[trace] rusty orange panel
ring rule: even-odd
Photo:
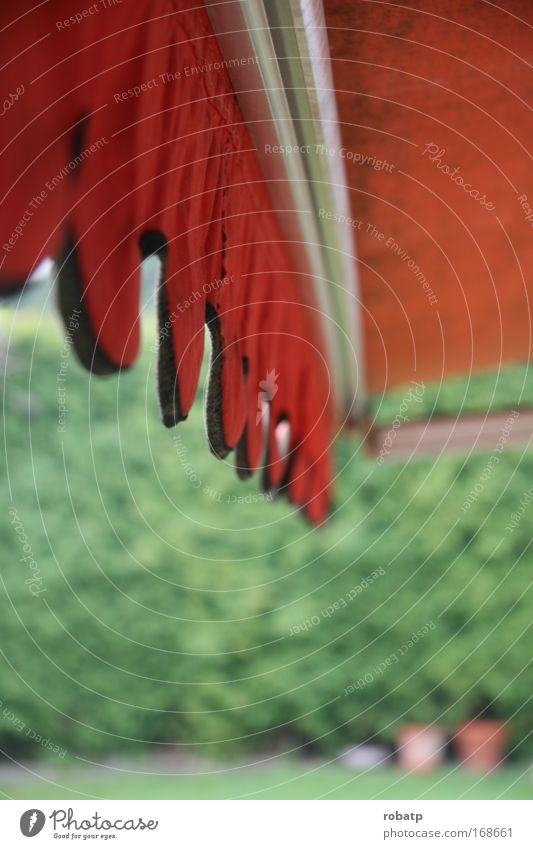
[[[351,196],[361,277],[369,389],[379,392],[412,379],[432,379],[531,358],[531,301],[533,297],[533,172],[531,151],[533,136],[533,4],[528,0],[511,0],[495,5],[473,0],[405,0],[401,3],[360,0],[325,0],[325,4],[344,148],[336,153],[345,159]]]

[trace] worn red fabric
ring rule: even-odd
[[[504,3],[484,3],[477,0],[403,0],[399,3],[358,0],[324,0],[344,150],[343,155],[351,198],[361,283],[367,388],[376,395],[411,381],[433,380],[532,359],[531,307],[533,292],[533,171],[530,152],[533,133],[533,37],[533,5],[530,0],[508,0]]]
[[[72,339],[82,362],[96,373],[108,373],[133,365],[140,347],[139,288],[141,254],[159,253],[163,269],[159,308],[160,327],[159,382],[162,418],[169,427],[188,415],[195,396],[203,356],[205,321],[213,334],[213,356],[207,403],[208,436],[213,452],[222,457],[236,447],[238,471],[243,477],[264,465],[264,484],[285,493],[317,523],[325,518],[329,502],[332,424],[330,382],[309,282],[293,274],[275,212],[204,8],[191,0],[169,2],[100,0],[91,5],[61,1],[46,4],[24,3],[2,8],[0,39],[4,61],[1,172],[2,188],[0,280],[5,291],[19,288],[42,258],[51,255],[59,261],[59,303],[66,322],[74,309],[81,310],[80,327]],[[289,454],[283,457],[274,432],[279,421],[290,421]]]

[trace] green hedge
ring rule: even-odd
[[[254,483],[238,484],[228,463],[218,463],[206,450],[199,406],[177,432],[166,431],[159,423],[155,398],[153,354],[147,352],[139,366],[119,379],[90,380],[68,354],[65,381],[66,431],[58,434],[58,386],[62,341],[47,319],[39,329],[32,315],[21,320],[7,358],[5,505],[1,515],[0,554],[4,614],[0,620],[0,746],[10,754],[58,756],[52,747],[87,756],[152,744],[179,744],[184,750],[227,757],[246,751],[304,746],[325,754],[366,738],[390,740],[403,721],[439,721],[450,729],[488,702],[500,716],[511,717],[516,752],[531,752],[531,634],[530,547],[532,510],[527,502],[513,531],[505,529],[533,481],[533,456],[504,449],[487,477],[488,455],[409,464],[375,464],[353,440],[339,445],[339,462],[344,468],[337,487],[335,514],[327,527],[315,532],[283,502],[263,503]],[[508,405],[519,404],[523,372],[516,368],[497,380],[487,377],[474,383],[475,407],[496,388]],[[453,407],[450,391],[429,389],[424,403],[447,412]],[[393,419],[401,393],[387,399],[389,419]],[[465,383],[456,383],[456,396],[462,404]],[[34,563],[20,560],[29,544]],[[466,510],[461,509],[473,490],[477,495]]]

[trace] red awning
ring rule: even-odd
[[[2,125],[2,252],[0,273],[5,291],[18,288],[45,255],[58,258],[59,303],[66,323],[74,313],[80,325],[72,339],[81,361],[96,373],[108,373],[133,365],[140,347],[139,288],[141,254],[159,253],[163,267],[159,307],[159,390],[163,422],[170,426],[188,415],[196,392],[204,349],[204,327],[207,322],[214,341],[206,410],[209,447],[221,458],[236,447],[238,474],[245,476],[262,466],[266,488],[280,488],[315,521],[323,520],[328,508],[332,430],[331,381],[316,313],[306,280],[296,275],[206,11],[190,0],[169,4],[144,2],[96,5],[90,13],[65,1],[47,5],[24,4],[2,11],[3,89],[7,97]],[[279,422],[290,423],[289,455],[281,457],[284,440],[276,437]]]
[[[354,220],[362,294],[367,383],[370,390],[378,393],[413,380],[431,380],[532,358],[531,298],[533,293],[533,167],[531,147],[533,136],[533,37],[533,7],[529,0],[515,0],[501,4],[416,0],[395,3],[360,0],[324,0],[347,174]]]
[[[97,374],[132,366],[139,352],[139,257],[158,253],[163,265],[159,303],[159,390],[163,422],[170,426],[187,416],[196,393],[207,321],[213,341],[207,408],[208,437],[212,451],[221,458],[234,448],[239,474],[245,476],[263,466],[265,486],[284,491],[317,522],[326,516],[330,481],[330,446],[339,428],[364,410],[365,390],[380,393],[405,382],[435,379],[531,358],[530,304],[533,210],[531,36],[533,12],[527,0],[514,0],[503,9],[489,4],[412,1],[401,3],[325,0],[332,64],[330,68],[322,6],[317,0],[301,0],[278,6],[258,0],[208,5],[209,13],[194,1],[77,4],[61,0],[52,4],[23,3],[0,12],[3,56],[2,179],[0,282],[4,291],[19,289],[44,256],[57,258],[59,305],[67,324],[74,313],[80,326],[72,338],[81,361]],[[265,157],[267,137],[282,142],[274,157]],[[228,27],[228,10],[243,22]]]

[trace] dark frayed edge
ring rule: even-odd
[[[113,374],[130,367],[113,362],[99,345],[86,308],[82,278],[74,238],[70,234],[58,263],[57,288],[57,301],[59,310],[77,356],[82,365],[93,374],[101,376]],[[72,321],[74,317],[79,325],[76,329],[72,329]]]
[[[260,475],[260,488],[263,493],[267,493],[278,494],[272,488],[270,480],[269,465],[270,467],[271,457],[268,438],[267,437],[264,457]]]
[[[223,347],[220,320],[218,313],[212,305],[206,302],[206,324],[209,330],[211,339],[211,354],[207,384],[207,392],[205,408],[205,419],[208,444],[211,452],[220,459],[226,458],[232,449],[227,445],[224,434],[223,411],[222,375],[223,363]]]
[[[243,481],[247,480],[254,475],[254,470],[250,467],[248,455],[248,451],[247,426],[245,426],[243,433],[235,449],[235,470],[238,478]]]
[[[255,470],[251,468],[248,453],[248,425],[245,425],[242,435],[235,449],[235,470],[238,478],[243,481],[247,480],[254,475]],[[248,357],[243,357],[242,362],[244,383],[248,382],[249,368],[249,362]]]
[[[157,289],[158,345],[157,374],[157,385],[160,414],[163,424],[168,428],[174,427],[177,423],[186,419],[181,406],[179,386],[177,376],[175,352],[173,338],[173,322],[169,311],[166,290],[166,282],[168,266],[168,246],[166,238],[160,231],[152,230],[144,232],[139,241],[140,250],[144,259],[154,255],[158,256],[161,266]]]
[[[0,299],[2,298],[11,299],[20,294],[25,290],[27,280],[26,278],[22,280],[3,279],[3,280],[0,286]]]
[[[80,159],[86,146],[87,142],[89,115],[86,113],[82,113],[73,128],[71,139],[71,157],[73,161],[80,157]],[[82,161],[78,167],[73,169],[69,175],[69,179],[76,180],[84,164]]]
[[[299,515],[305,520],[308,525],[317,530],[326,526],[332,511],[332,501],[328,496],[328,506],[326,512],[326,516],[321,522],[317,523],[309,517],[309,500],[302,503],[297,503],[293,497],[291,491],[291,481],[296,451],[290,454],[288,463],[276,494],[282,497],[285,497],[288,503],[295,508]]]

